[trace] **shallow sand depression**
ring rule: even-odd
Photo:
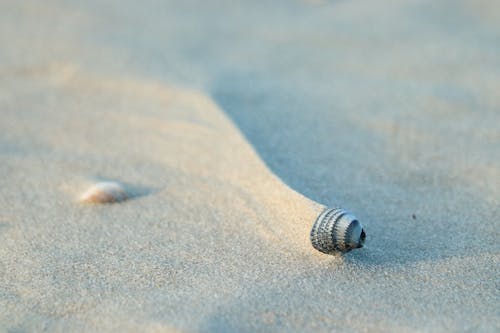
[[[187,2],[65,1],[3,1],[0,5],[0,249],[0,331],[40,331],[305,332],[495,331],[499,329],[498,242],[500,183],[498,136],[500,72],[494,5],[483,2],[393,2],[368,3],[319,1],[202,3]],[[345,207],[357,215],[368,233],[366,247],[344,255],[327,256],[311,248],[309,232],[323,205]],[[121,184],[127,200],[101,205],[78,202],[84,192],[102,182]]]

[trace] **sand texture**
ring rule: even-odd
[[[128,1],[6,1],[0,1],[0,332],[334,332],[494,332],[500,330],[499,263],[500,171],[500,6],[493,1]],[[314,219],[325,206],[340,205],[358,215],[368,234],[366,247],[341,256],[327,256],[312,249],[308,237]],[[95,184],[108,181],[123,185],[118,203],[81,202],[82,195]]]

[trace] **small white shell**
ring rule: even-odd
[[[122,185],[116,182],[108,181],[96,183],[92,186],[84,193],[80,197],[79,201],[83,203],[93,203],[97,204],[118,202],[126,200],[128,197],[127,193]]]

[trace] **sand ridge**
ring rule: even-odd
[[[332,332],[385,332],[498,331],[498,219],[499,177],[498,122],[499,58],[497,4],[491,1],[314,1],[177,1],[47,1],[1,1],[0,6],[0,268],[0,328],[9,331],[144,331],[167,330],[211,332]],[[308,201],[287,186],[318,202],[351,209],[367,227],[368,239],[365,249],[339,257],[311,253],[300,237]],[[93,183],[108,180],[119,182],[134,196],[121,203],[103,206],[78,205],[78,196]]]

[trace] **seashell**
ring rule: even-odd
[[[365,232],[360,222],[350,213],[340,208],[331,208],[323,211],[318,217],[312,228],[310,235],[310,239],[314,248],[321,252],[328,254],[333,254],[336,252],[348,252],[354,249],[363,247],[366,236]]]
[[[81,196],[79,201],[85,203],[94,203],[98,204],[119,202],[127,199],[128,197],[127,193],[122,185],[116,182],[110,181],[105,181],[97,183],[92,186],[85,192]]]

